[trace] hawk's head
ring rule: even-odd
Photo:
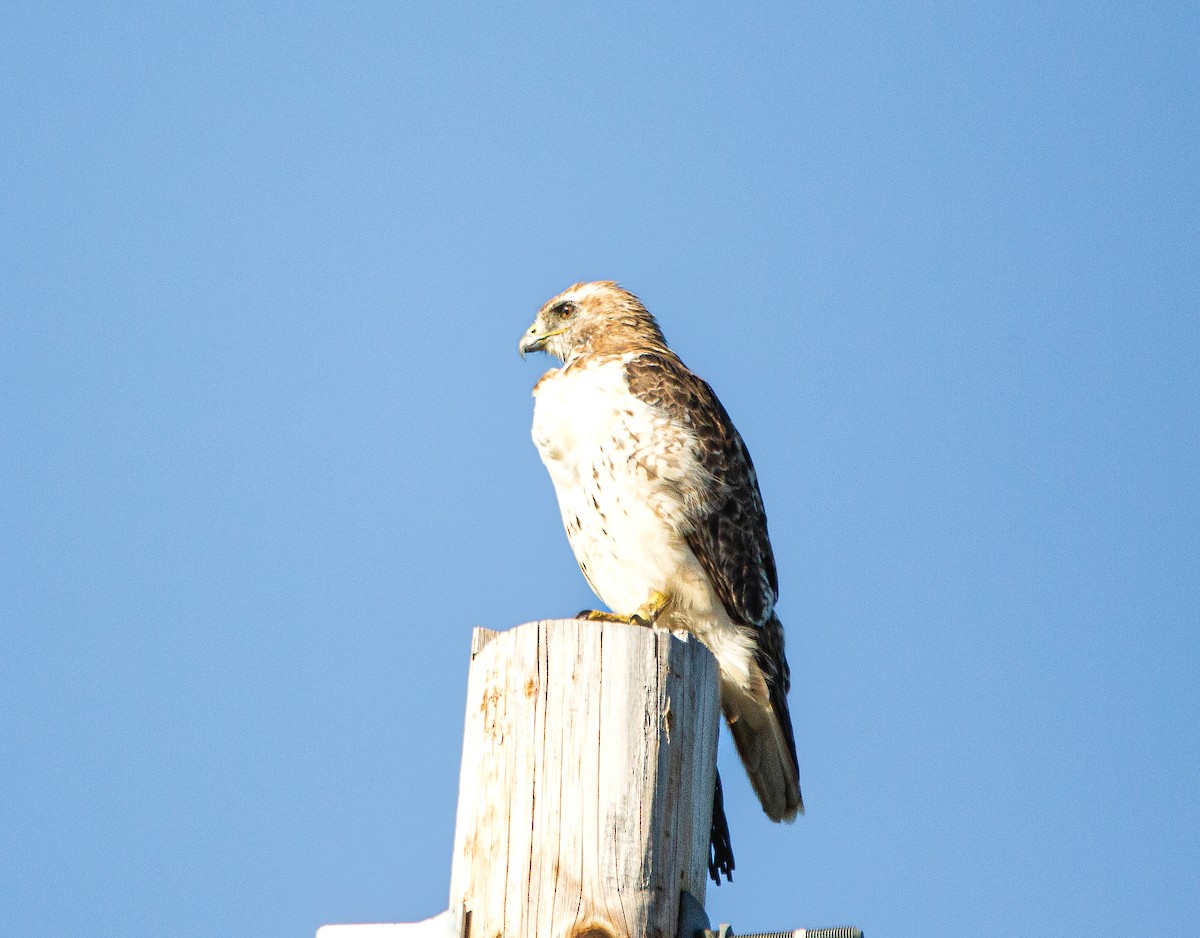
[[[519,341],[519,351],[522,356],[531,351],[544,351],[567,363],[588,353],[616,353],[636,349],[667,349],[666,343],[658,324],[635,295],[623,289],[614,280],[575,284],[543,305],[532,324]]]

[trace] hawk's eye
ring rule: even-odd
[[[572,316],[577,310],[576,305],[569,301],[565,301],[556,305],[553,311],[561,319],[566,319]]]

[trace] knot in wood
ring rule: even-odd
[[[594,920],[586,920],[576,924],[569,934],[568,938],[624,938],[605,923]]]

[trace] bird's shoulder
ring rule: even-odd
[[[674,425],[694,433],[702,446],[723,449],[740,446],[740,440],[728,414],[710,385],[689,369],[674,352],[653,350],[630,356],[622,364],[624,378],[631,394],[641,401],[665,414]]]

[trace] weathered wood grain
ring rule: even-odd
[[[718,684],[714,659],[704,646],[686,635],[612,623],[548,620],[492,635],[476,634],[473,643],[449,906],[465,909],[467,938],[675,938],[681,889],[704,900],[719,717]]]

